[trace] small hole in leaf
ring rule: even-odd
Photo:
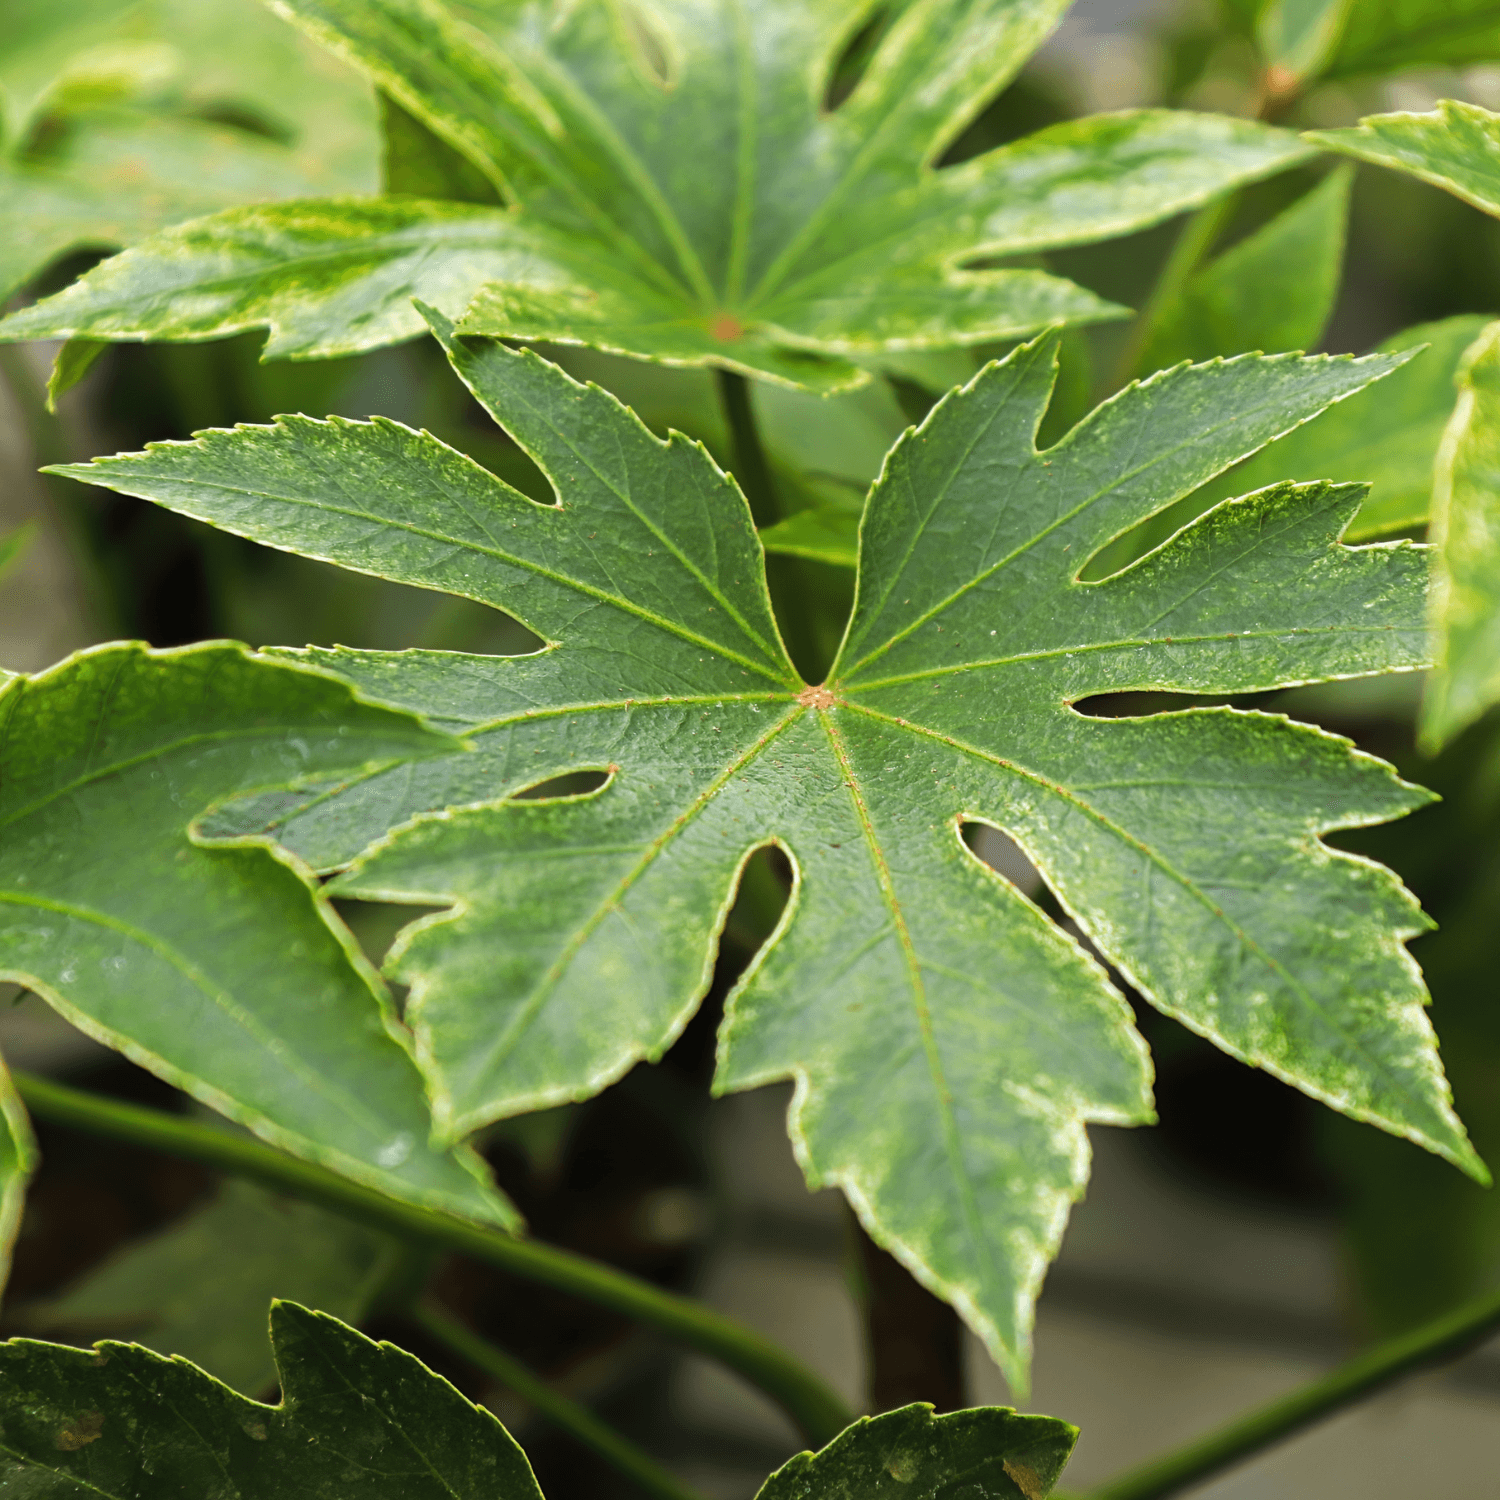
[[[541,781],[512,794],[512,800],[553,800],[574,799],[590,795],[599,791],[611,780],[612,774],[609,770],[586,769],[567,772]]]
[[[331,904],[350,931],[364,956],[377,971],[382,968],[391,948],[404,928],[426,916],[448,909],[440,906],[415,905],[336,898]],[[403,1014],[409,986],[388,981],[398,1014]]]
[[[990,824],[976,821],[964,821],[960,827],[961,837],[968,848],[984,863],[1003,877],[1033,901],[1044,886],[1039,872],[1017,842],[1004,832]]]
[[[757,849],[750,855],[741,872],[734,902],[725,924],[721,945],[720,962],[732,966],[734,973],[741,971],[773,932],[789,900],[793,881],[793,867],[785,851],[778,845],[768,845]]]
[[[848,99],[864,76],[893,18],[893,7],[886,6],[876,10],[865,24],[852,34],[830,70],[822,106],[826,112],[833,112]]]

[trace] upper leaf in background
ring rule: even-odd
[[[220,643],[157,653],[129,643],[95,648],[35,677],[12,678],[0,690],[0,976],[37,992],[80,1029],[281,1147],[395,1196],[490,1221],[514,1222],[476,1158],[429,1147],[430,1119],[418,1074],[394,1034],[389,998],[315,888],[291,862],[268,847],[207,848],[193,836],[189,822],[228,794],[340,771],[352,773],[441,753],[453,743],[401,715],[357,700],[341,682],[251,656],[244,648]]]
[[[60,256],[77,249],[111,250],[136,242],[169,224],[238,203],[323,192],[369,192],[378,185],[378,135],[370,85],[250,0],[11,0],[0,39],[0,108],[6,116],[0,138],[0,301],[32,280]]]
[[[1161,311],[1137,366],[1142,371],[1162,369],[1184,359],[1196,361],[1248,351],[1308,350],[1317,346],[1334,307],[1342,270],[1351,170],[1338,170],[1251,235],[1231,247],[1188,281],[1181,296]],[[1298,469],[1283,474],[1310,472]]]
[[[1324,77],[1337,78],[1397,72],[1419,67],[1456,66],[1500,59],[1500,0],[1357,0],[1349,9],[1332,60],[1323,69]]]
[[[1320,832],[1401,814],[1425,798],[1346,742],[1266,716],[1207,709],[1149,719],[1095,720],[1071,706],[1094,694],[1146,688],[1223,694],[1425,663],[1425,554],[1407,544],[1350,551],[1336,542],[1360,487],[1288,484],[1218,508],[1147,559],[1097,584],[1077,572],[1106,541],[1401,362],[1280,356],[1178,368],[1123,392],[1044,453],[1032,441],[1054,384],[1054,339],[1024,346],[939,404],[889,455],[862,522],[858,604],[839,663],[823,688],[801,683],[780,648],[750,513],[731,482],[687,439],[658,440],[612,398],[496,341],[458,338],[432,315],[461,377],[553,482],[559,506],[536,505],[432,437],[386,421],[283,419],[65,470],[261,541],[509,609],[550,644],[533,656],[312,651],[367,693],[472,734],[474,752],[284,800],[259,827],[323,865],[357,862],[331,888],[341,896],[450,906],[406,930],[390,954],[442,1129],[455,1139],[489,1120],[589,1094],[672,1044],[708,987],[717,934],[750,851],[777,841],[799,871],[783,926],[727,1004],[716,1088],[800,1080],[789,1126],[810,1183],[842,1186],[875,1236],[963,1312],[1018,1387],[1025,1382],[1033,1299],[1087,1174],[1086,1122],[1149,1119],[1148,1059],[1123,1000],[1084,951],[964,845],[962,824],[989,821],[1015,837],[1101,950],[1155,1003],[1240,1057],[1483,1174],[1450,1110],[1416,971],[1402,945],[1423,918],[1390,873],[1325,849]],[[582,798],[499,800],[561,774],[593,768],[610,784]]]
[[[1500,699],[1500,425],[1500,355],[1493,327],[1472,347],[1459,373],[1459,398],[1438,459],[1432,503],[1434,574],[1433,618],[1438,637],[1438,665],[1422,702],[1421,735],[1426,750],[1434,751]],[[1408,173],[1451,192],[1489,214],[1500,217],[1500,116],[1474,105],[1444,99],[1430,114],[1397,113],[1364,118],[1357,128],[1309,133],[1307,137],[1333,149]]]
[[[0,1489],[48,1500],[85,1495],[137,1500],[211,1496],[225,1500],[542,1500],[529,1462],[500,1423],[409,1354],[388,1343],[376,1344],[335,1319],[287,1301],[271,1307],[271,1337],[283,1392],[281,1405],[265,1406],[227,1388],[185,1360],[169,1360],[133,1344],[104,1342],[96,1352],[19,1339],[0,1345]]]
[[[1273,79],[1277,92],[1286,93],[1324,71],[1336,52],[1349,17],[1355,7],[1354,0],[1269,0],[1260,9],[1256,22],[1256,34],[1262,55],[1276,75]]]
[[[1054,322],[1117,316],[1123,311],[1044,271],[972,264],[1126,233],[1305,158],[1300,142],[1253,121],[1149,109],[1067,122],[956,165],[938,166],[945,149],[1042,42],[1066,9],[1066,0],[916,0],[895,10],[847,98],[826,107],[837,62],[874,11],[868,0],[763,0],[757,4],[477,3],[452,11],[435,0],[279,0],[278,9],[368,72],[402,109],[464,155],[513,205],[508,211],[449,201],[334,202],[230,211],[165,233],[0,326],[7,337],[204,338],[269,324],[271,353],[304,357],[349,352],[420,332],[413,296],[437,306],[469,332],[582,344],[674,364],[719,366],[826,391],[870,378],[850,357],[1009,338]]]
[[[88,1343],[102,1337],[137,1339],[162,1355],[181,1355],[246,1395],[261,1396],[277,1378],[265,1318],[273,1297],[297,1301],[356,1325],[364,1318],[400,1251],[387,1236],[304,1203],[282,1198],[253,1184],[230,1179],[212,1201],[150,1237],[132,1242],[58,1297],[25,1308],[26,1327]]]
[[[227,1389],[184,1360],[169,1361],[137,1345],[107,1342],[90,1351],[18,1339],[0,1346],[0,1488],[40,1500],[59,1500],[83,1494],[141,1500],[178,1495],[229,1500],[543,1500],[526,1456],[498,1421],[409,1354],[389,1343],[376,1344],[332,1317],[282,1300],[271,1306],[271,1336],[284,1397],[279,1406],[260,1405]],[[758,1500],[895,1500],[944,1500],[956,1494],[982,1494],[986,1500],[1044,1500],[1071,1452],[1078,1431],[1064,1421],[983,1407],[935,1417],[927,1406],[911,1406],[855,1422],[821,1452],[798,1454],[765,1482]]]
[[[1441,634],[1441,650],[1423,700],[1421,723],[1423,747],[1434,751],[1500,700],[1500,323],[1490,324],[1466,355],[1458,375],[1459,398],[1438,455],[1432,505],[1432,540],[1435,548],[1433,612]]]

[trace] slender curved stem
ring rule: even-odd
[[[1080,1500],[1154,1500],[1180,1492],[1286,1438],[1305,1427],[1427,1365],[1458,1355],[1500,1325],[1500,1292],[1491,1292],[1349,1360],[1326,1376],[1305,1385],[1164,1456],[1140,1466],[1082,1496]]]
[[[726,1364],[777,1402],[815,1447],[822,1447],[854,1419],[852,1413],[816,1374],[756,1332],[693,1301],[567,1250],[511,1235],[440,1210],[403,1202],[251,1138],[16,1071],[12,1078],[23,1100],[38,1118],[204,1163],[234,1175],[249,1178],[406,1239],[459,1252],[496,1267],[583,1298],[649,1324]]]
[[[408,1307],[406,1315],[444,1346],[526,1400],[549,1421],[604,1458],[609,1463],[659,1500],[703,1500],[699,1494],[659,1465],[649,1455],[577,1403],[555,1391],[524,1364],[474,1332],[430,1301]]]
[[[769,463],[760,435],[753,408],[750,381],[744,376],[730,370],[718,369],[716,375],[720,397],[731,437],[734,457],[733,473],[748,501],[757,527],[767,527],[782,518]]]

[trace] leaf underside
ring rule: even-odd
[[[351,352],[422,332],[413,297],[437,306],[469,332],[585,345],[679,365],[715,365],[824,391],[867,381],[857,357],[1014,337],[1048,324],[1120,316],[1125,311],[1054,275],[991,261],[1130,232],[1307,158],[1296,137],[1247,120],[1145,109],[1060,124],[957,165],[934,166],[971,118],[1017,71],[1062,17],[1066,0],[921,0],[901,8],[849,96],[831,110],[823,102],[836,59],[873,10],[869,0],[669,1],[629,16],[611,3],[444,6],[436,0],[279,0],[276,9],[368,74],[398,107],[397,182],[479,197],[474,182],[427,164],[408,168],[413,123],[458,151],[509,206],[411,197],[312,200],[231,210],[171,229],[97,268],[65,291],[0,323],[0,336],[186,339],[269,326],[268,355],[311,357]]]
[[[560,504],[537,505],[436,440],[393,423],[287,418],[66,470],[284,549],[487,602],[514,614],[550,644],[532,657],[492,658],[428,651],[291,653],[470,740],[471,752],[228,806],[206,832],[272,837],[336,878],[336,895],[448,907],[406,929],[390,955],[441,1129],[456,1140],[488,1120],[587,1095],[670,1046],[708,986],[717,932],[751,850],[779,842],[797,873],[783,924],[727,1002],[716,1088],[799,1081],[788,1126],[809,1182],[841,1185],[878,1239],[963,1312],[1017,1385],[1024,1381],[1033,1299],[1087,1173],[1086,1123],[1150,1119],[1149,1062],[1126,1005],[1094,960],[964,844],[965,821],[991,822],[1017,840],[1092,941],[1151,1002],[1242,1059],[1482,1173],[1449,1106],[1416,969],[1402,945],[1425,920],[1390,872],[1322,845],[1320,833],[1400,815],[1427,798],[1344,740],[1264,714],[1204,708],[1152,718],[1092,719],[1072,706],[1095,694],[1148,688],[1223,695],[1426,663],[1425,550],[1404,542],[1350,550],[1336,539],[1363,495],[1360,485],[1281,484],[1217,508],[1124,572],[1086,585],[1076,575],[1103,544],[1402,361],[1256,356],[1176,369],[1128,389],[1043,453],[1032,442],[1055,378],[1053,339],[1024,346],[947,398],[892,450],[863,516],[857,604],[837,666],[820,689],[799,681],[780,646],[749,511],[732,482],[689,440],[659,441],[611,397],[499,342],[463,338],[431,313],[459,375],[552,481]],[[607,773],[606,787],[582,798],[504,800],[581,768]]]
[[[389,996],[302,870],[263,839],[237,849],[202,846],[186,825],[218,799],[252,785],[271,788],[329,772],[355,775],[452,748],[453,742],[401,715],[354,699],[344,684],[219,643],[161,652],[128,642],[91,649],[40,675],[10,679],[0,693],[0,977],[38,992],[75,1025],[277,1145],[397,1196],[479,1218],[514,1222],[474,1156],[429,1148],[430,1121],[419,1076],[393,1033]]]

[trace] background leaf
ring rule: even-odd
[[[1458,402],[1439,451],[1433,497],[1432,534],[1435,548],[1433,614],[1440,643],[1437,667],[1429,681],[1422,712],[1422,736],[1429,750],[1438,748],[1500,698],[1500,500],[1500,324],[1490,324],[1469,351],[1458,373]]]
[[[277,1379],[267,1334],[266,1310],[275,1298],[295,1301],[355,1325],[363,1319],[401,1250],[389,1237],[306,1204],[286,1199],[245,1181],[225,1181],[213,1200],[153,1236],[130,1244],[58,1297],[26,1309],[26,1326],[86,1342],[105,1337],[137,1339],[162,1355],[180,1355],[247,1396],[262,1396]]]
[[[317,892],[291,862],[267,847],[204,847],[190,836],[190,819],[229,793],[440,753],[453,743],[387,711],[357,701],[337,681],[252,657],[242,646],[212,644],[155,654],[133,643],[97,648],[33,678],[14,678],[0,690],[3,759],[0,763],[0,976],[36,991],[78,1027],[283,1148],[395,1195],[492,1221],[513,1219],[475,1158],[430,1149],[428,1113],[416,1072],[394,1035],[389,999]]]
[[[1230,248],[1188,281],[1180,298],[1162,313],[1139,363],[1142,370],[1162,369],[1181,360],[1199,360],[1255,349],[1266,351],[1315,349],[1331,314],[1341,281],[1351,170],[1334,171],[1311,191],[1259,229]],[[1308,471],[1298,469],[1277,477],[1306,477]]]

